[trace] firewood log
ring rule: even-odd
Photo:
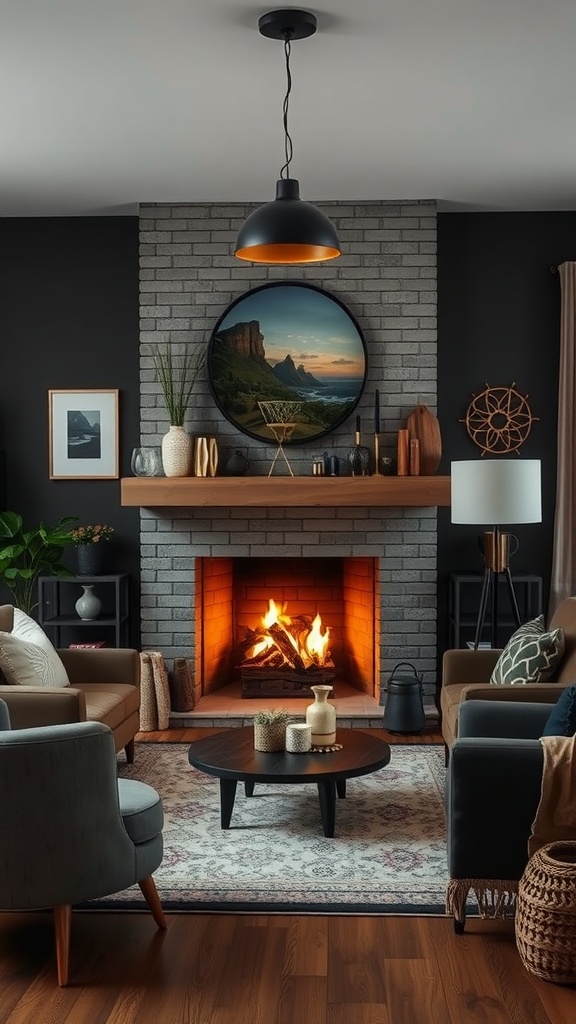
[[[269,628],[269,632],[280,650],[290,665],[299,670],[304,670],[304,665],[303,660],[297,652],[281,627],[276,624],[272,624]]]

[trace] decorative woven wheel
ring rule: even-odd
[[[485,391],[473,396],[465,417],[459,421],[465,423],[470,437],[482,450],[482,455],[487,452],[502,454],[518,451],[527,438],[532,425],[539,418],[533,416],[527,401],[528,396],[517,392],[514,381],[510,387],[490,387],[487,383]]]

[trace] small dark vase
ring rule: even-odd
[[[248,470],[250,466],[249,460],[246,457],[240,450],[235,450],[227,459],[224,465],[223,470],[225,475],[236,476],[244,475]]]
[[[352,476],[362,476],[367,475],[369,471],[370,453],[368,448],[357,443],[348,453],[348,461]]]
[[[91,576],[100,574],[103,568],[105,552],[102,543],[94,544],[82,544],[76,546],[77,558],[78,574],[82,576]]]

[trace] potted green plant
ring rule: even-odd
[[[104,562],[104,544],[112,539],[114,532],[114,527],[102,524],[79,526],[71,531],[71,540],[76,549],[78,570],[79,574],[89,576],[99,574],[102,570]]]
[[[194,389],[205,360],[205,348],[194,354],[186,345],[181,356],[175,356],[169,344],[157,349],[154,358],[157,377],[160,384],[170,422],[169,432],[162,438],[162,459],[165,476],[185,476],[189,474],[192,462],[192,442],[184,427],[184,420],[189,407]]]
[[[0,512],[0,581],[11,594],[15,606],[30,615],[38,605],[36,584],[39,576],[44,574],[67,578],[72,578],[74,574],[60,562],[64,548],[72,542],[71,528],[77,521],[77,517],[64,517],[53,527],[48,526],[42,521],[36,529],[24,530],[23,517],[12,511]]]
[[[259,711],[254,716],[254,749],[267,752],[284,750],[285,744],[286,727],[290,717],[287,711],[281,708]]]

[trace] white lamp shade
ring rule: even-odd
[[[453,523],[478,525],[487,524],[493,525],[534,523],[542,521],[541,500],[541,460],[504,459],[500,460],[478,460],[471,461],[456,461],[451,463],[451,519]]]

